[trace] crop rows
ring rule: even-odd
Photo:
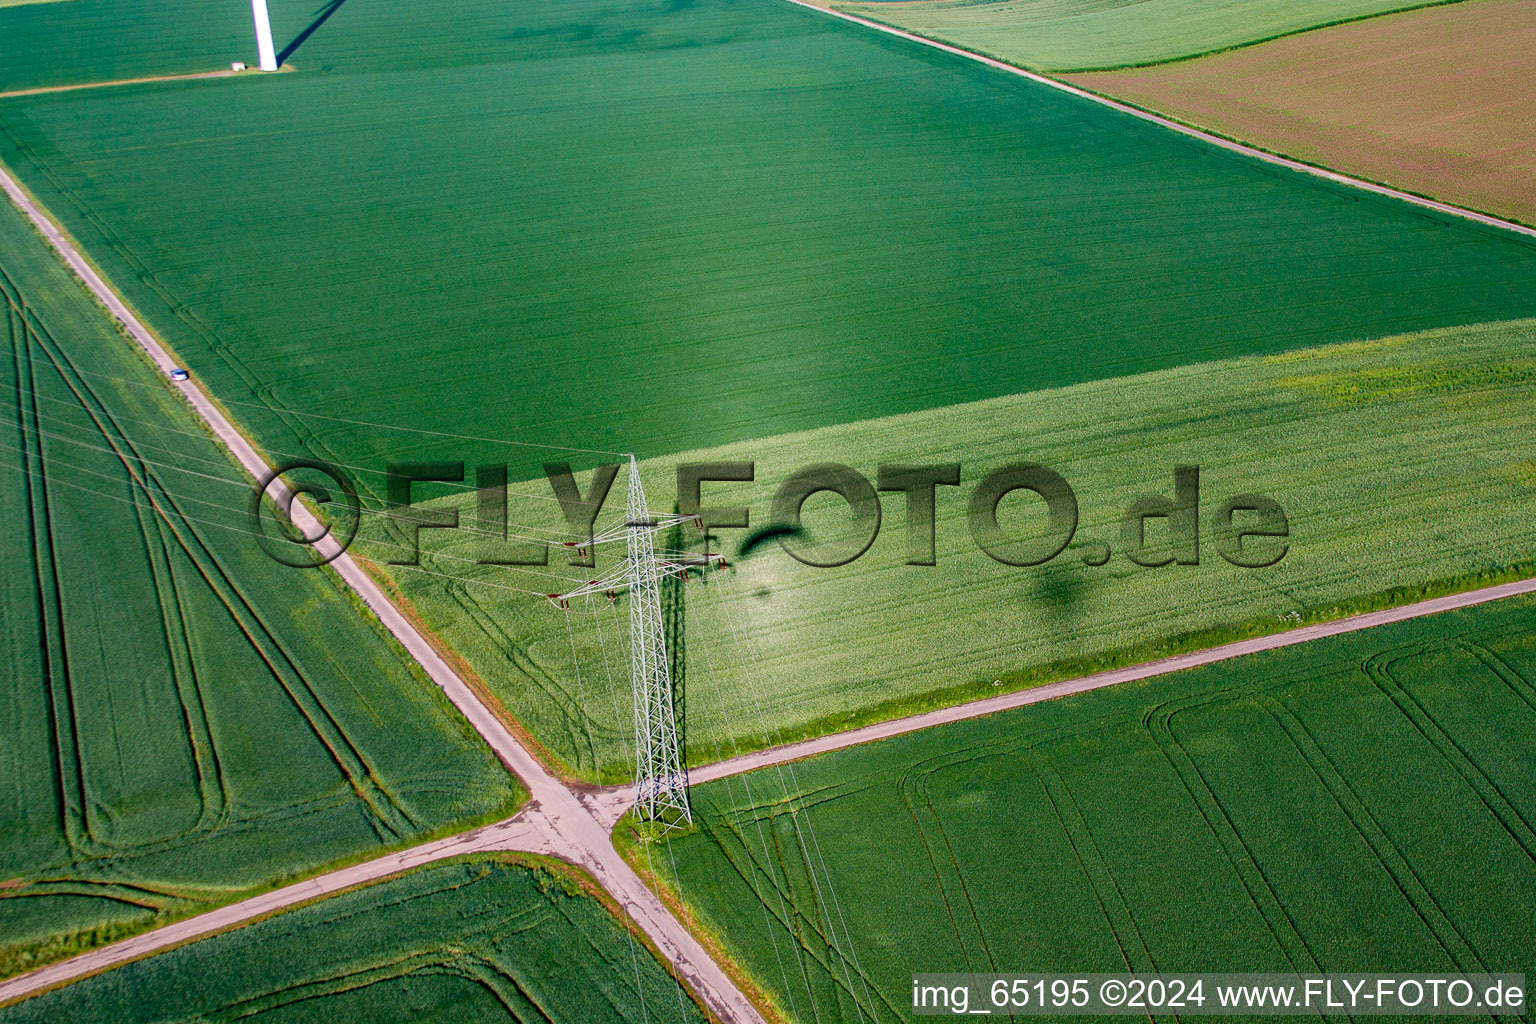
[[[10,642],[1,670],[9,696],[0,726],[7,780],[0,796],[0,974],[18,969],[361,853],[407,842],[503,810],[516,798],[511,784],[434,689],[412,675],[376,629],[360,619],[326,576],[286,569],[266,559],[247,531],[248,485],[182,403],[142,362],[14,210],[0,218],[0,306],[5,310],[0,382],[0,509],[12,528],[4,532],[8,571],[0,596]]]
[[[509,1021],[545,1024],[616,1024],[654,1020],[694,1022],[706,1019],[653,957],[567,869],[480,858],[436,865],[181,948],[20,1004],[3,1015],[8,1022],[93,1018],[120,1021],[232,1021],[261,1016],[286,1020],[400,1020]]]
[[[1504,234],[1248,161],[1032,83],[772,0],[665,7],[558,0],[522,4],[509,37],[499,1],[455,0],[439,16],[404,7],[362,18],[343,8],[306,45],[298,72],[0,99],[0,156],[63,222],[147,320],[267,449],[364,467],[363,485],[378,495],[387,462],[433,459],[516,462],[513,478],[537,473],[540,453],[474,437],[657,455],[1208,360],[1536,313],[1536,251]]]
[[[848,566],[822,569],[796,563],[772,540],[736,557],[751,531],[721,530],[715,547],[729,555],[730,570],[669,590],[689,755],[696,763],[769,743],[1318,620],[1373,606],[1530,574],[1536,512],[1536,453],[1523,426],[1536,408],[1535,323],[1522,321],[1203,365],[704,450],[642,464],[653,509],[671,509],[677,463],[755,460],[756,482],[705,484],[706,506],[748,506],[754,530],[770,525],[774,492],[794,471],[814,462],[844,462],[873,481],[880,463],[961,463],[962,486],[937,488],[936,566],[909,566],[905,497],[884,493],[882,526],[871,549]],[[407,598],[554,754],[581,774],[623,775],[629,722],[624,599],[576,604],[567,614],[520,590],[561,591],[613,566],[614,550],[600,552],[597,570],[567,565],[569,551],[556,547],[547,566],[529,570],[476,564],[506,550],[469,495],[430,499],[432,507],[458,509],[459,531],[422,531],[422,566],[390,569]],[[1043,567],[1000,565],[978,549],[967,522],[970,494],[985,473],[1020,460],[1042,463],[1062,474],[1078,495],[1079,523],[1070,547]],[[1144,569],[1122,550],[1121,517],[1139,495],[1173,493],[1176,465],[1200,466],[1200,563]],[[1210,521],[1224,500],[1246,492],[1269,495],[1286,510],[1290,534],[1283,559],[1271,568],[1239,568],[1224,561]],[[567,536],[547,481],[516,484],[510,515],[531,535]],[[358,550],[382,563],[405,553],[369,516]],[[1001,512],[1006,529],[1031,536],[1043,519],[1024,498],[1014,496]],[[837,530],[842,502],[825,495],[807,506],[808,529]],[[698,549],[697,532],[683,532],[662,545]],[[623,510],[615,492],[599,523],[616,523]],[[1091,565],[1104,546],[1112,553],[1107,565]]]
[[[1340,971],[1367,962],[1387,970],[1529,970],[1536,931],[1515,894],[1536,882],[1532,837],[1536,791],[1529,770],[1536,720],[1536,647],[1528,633],[1536,602],[1526,598],[1343,637],[895,739],[707,786],[695,792],[702,831],[673,843],[678,892],[794,1020],[813,1020],[811,1005],[853,1016],[855,1002],[876,1020],[902,1020],[912,971],[1137,970]]]

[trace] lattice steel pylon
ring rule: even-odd
[[[627,537],[631,667],[636,748],[636,807],[641,819],[664,824],[691,823],[687,773],[682,767],[671,674],[662,617],[659,582],[665,575],[655,553],[654,530],[635,458],[630,457],[626,527]]]
[[[724,555],[706,553],[701,560],[670,552],[667,559],[658,558],[654,540],[656,533],[688,522],[703,529],[698,515],[652,516],[649,511],[635,457],[630,455],[626,520],[597,534],[586,542],[568,542],[582,552],[622,541],[628,550],[625,558],[612,569],[565,593],[545,595],[555,606],[568,613],[572,600],[601,594],[614,601],[622,590],[629,597],[631,681],[633,694],[636,749],[636,807],[641,820],[679,827],[692,821],[686,770],[682,766],[674,690],[661,605],[660,581],[676,576],[686,582],[691,570],[726,569]]]

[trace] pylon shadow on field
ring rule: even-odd
[[[1078,617],[1083,611],[1094,585],[1080,566],[1053,563],[1035,570],[1027,595],[1041,617],[1049,621],[1066,621]]]
[[[680,765],[687,765],[687,718],[686,595],[686,584],[680,577],[671,575],[663,578],[661,588],[662,618],[671,678]],[[681,551],[686,541],[681,526],[673,526],[666,546],[672,551]]]
[[[277,54],[277,62],[280,66],[304,43],[344,4],[347,0],[329,0],[316,11],[315,20]]]

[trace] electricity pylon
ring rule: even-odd
[[[636,803],[641,818],[666,824],[692,821],[687,791],[688,781],[681,762],[672,683],[662,619],[659,582],[661,575],[654,544],[654,531],[636,461],[631,457],[627,509],[631,675],[634,703],[637,772]]]
[[[724,567],[724,559],[716,554],[703,563],[663,560],[657,556],[654,539],[657,532],[685,522],[699,523],[698,517],[674,515],[655,518],[650,515],[635,457],[630,456],[626,522],[592,537],[592,545],[625,541],[627,554],[622,563],[598,578],[567,593],[547,595],[559,608],[568,609],[571,598],[599,593],[615,599],[619,590],[628,591],[630,627],[630,664],[634,714],[636,761],[636,807],[641,819],[668,827],[691,823],[687,771],[682,767],[672,679],[661,608],[660,583],[664,578],[687,575],[693,568]]]

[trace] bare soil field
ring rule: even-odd
[[[1145,69],[1065,76],[1074,83],[1286,155],[1499,216],[1536,224],[1536,52],[1536,5],[1526,0],[1474,0],[1334,27],[1210,57]]]

